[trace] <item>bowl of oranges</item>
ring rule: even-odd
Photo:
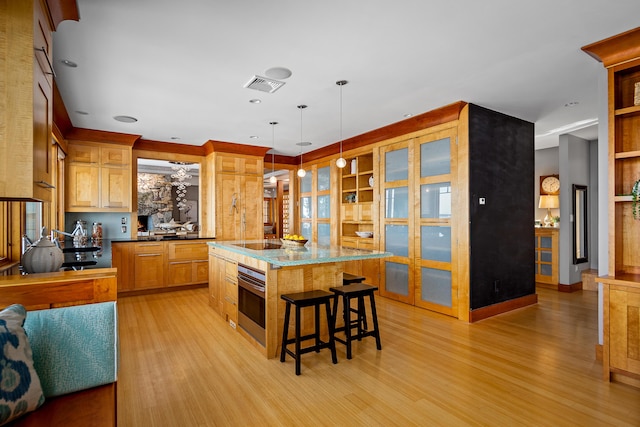
[[[305,245],[308,241],[304,236],[292,234],[286,234],[288,235],[284,235],[281,239],[283,246],[296,247],[301,247]]]

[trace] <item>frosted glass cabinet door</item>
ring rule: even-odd
[[[301,218],[306,219],[311,219],[312,217],[312,201],[311,197],[301,197],[300,202],[300,208]]]
[[[395,256],[405,257],[408,256],[408,249],[409,241],[408,226],[404,225],[385,225],[385,251],[391,252]]]
[[[300,188],[300,192],[303,193],[310,193],[312,190],[312,183],[313,173],[309,170],[306,175],[302,178],[301,179]]]
[[[327,166],[317,169],[317,189],[320,193],[320,191],[325,191],[330,190],[330,167]]]
[[[317,199],[318,206],[317,207],[317,217],[320,218],[330,218],[330,195],[325,195],[323,196],[318,196]]]
[[[330,224],[325,223],[321,223],[317,225],[318,231],[318,236],[317,241],[318,245],[325,246],[329,246],[331,242],[330,239]]]
[[[448,181],[443,183],[427,184],[421,185],[420,200],[421,209],[420,214],[421,218],[438,218],[442,219],[451,217],[451,185]]]
[[[449,137],[438,140],[422,144],[420,148],[420,176],[424,177],[448,174],[450,173],[450,146],[451,142]]]
[[[312,223],[310,222],[305,222],[301,223],[301,235],[305,237],[305,239],[310,240],[311,240],[312,236]]]
[[[408,179],[408,166],[409,162],[408,155],[408,147],[388,152],[385,155],[385,181],[390,182]]]
[[[408,218],[409,210],[409,196],[408,187],[398,187],[394,188],[389,188],[385,189],[385,218]]]
[[[404,296],[409,296],[409,272],[408,265],[394,262],[386,261],[385,264],[385,288],[387,292],[389,292]]]
[[[451,307],[452,301],[451,271],[441,270],[422,267],[421,272],[421,300],[427,302],[447,307]]]
[[[427,260],[445,262],[451,263],[451,228],[448,226],[421,226],[421,258]]]

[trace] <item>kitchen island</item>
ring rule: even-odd
[[[235,241],[209,241],[209,304],[233,327],[268,358],[276,357],[280,348],[285,308],[285,302],[279,297],[283,294],[313,290],[323,290],[342,285],[342,275],[350,262],[359,260],[391,257],[392,253],[336,246],[327,247],[309,243],[301,247],[284,247],[279,240],[239,240]],[[239,268],[258,278],[254,287],[250,283],[243,286],[243,282],[255,282],[252,278],[238,280]],[[303,330],[307,330],[312,323],[310,311],[302,320]],[[260,286],[262,282],[262,291],[256,291]]]

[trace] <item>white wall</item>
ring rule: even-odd
[[[559,147],[546,148],[548,149],[535,150],[534,171],[535,175],[534,182],[534,194],[535,198],[534,207],[534,218],[541,221],[545,217],[547,210],[538,208],[540,192],[540,176],[559,174]],[[552,213],[555,216],[559,215],[559,209],[552,209]]]
[[[572,135],[561,135],[559,139],[559,159],[561,167],[560,174],[561,189],[560,194],[560,212],[561,222],[560,233],[559,282],[563,285],[570,285],[581,282],[581,271],[591,268],[589,263],[573,264],[573,234],[572,201],[573,195],[572,184],[588,186],[587,197],[587,203],[591,200],[589,186],[590,176],[589,163],[590,142]]]

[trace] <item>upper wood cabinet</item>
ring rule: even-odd
[[[0,61],[5,71],[0,75],[0,87],[3,87],[3,96],[0,100],[0,193],[0,199],[52,201],[55,187],[55,150],[52,144],[52,83],[53,79],[52,56],[52,24],[46,2],[39,0],[32,1],[13,1],[0,3],[0,14],[4,17],[0,22],[0,31],[4,36],[4,42],[0,44]]]
[[[130,210],[131,204],[131,147],[122,145],[87,142],[69,141],[69,149],[67,175],[67,212],[103,212],[107,211],[126,212]]]

